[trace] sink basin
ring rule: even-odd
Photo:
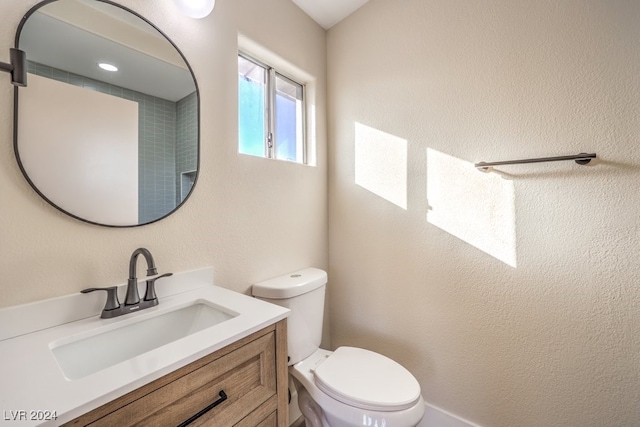
[[[149,318],[134,322],[126,322],[133,319],[125,319],[120,327],[117,323],[106,331],[102,327],[100,332],[87,335],[89,336],[64,338],[51,343],[49,346],[65,377],[69,380],[76,380],[165,345],[228,320],[238,315],[237,313],[214,306],[204,301],[198,300],[189,305]]]

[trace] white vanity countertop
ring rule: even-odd
[[[159,280],[156,284],[156,291],[160,302],[158,306],[111,319],[100,319],[99,315],[106,298],[106,293],[78,294],[0,310],[0,425],[33,426],[60,425],[192,362],[206,355],[287,317],[290,310],[254,298],[213,285],[213,268],[206,268],[178,274]],[[200,299],[238,313],[236,317],[87,376],[71,381],[65,378],[50,348],[50,344],[60,339],[83,335],[89,331],[132,319],[140,319],[166,312]],[[144,277],[139,287],[143,296]]]

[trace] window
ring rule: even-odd
[[[239,132],[239,153],[300,163],[306,163],[304,95],[304,85],[297,82],[281,74],[271,67],[240,53],[238,59]]]

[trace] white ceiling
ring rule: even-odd
[[[293,0],[300,8],[325,29],[327,30],[365,4],[369,0]]]

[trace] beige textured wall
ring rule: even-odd
[[[198,81],[201,98],[201,172],[194,194],[177,213],[155,224],[133,229],[112,229],[85,224],[60,213],[45,202],[31,189],[18,169],[12,149],[13,92],[6,72],[0,76],[0,306],[7,306],[72,293],[86,287],[111,285],[127,281],[129,256],[136,247],[145,246],[151,250],[161,271],[180,271],[213,265],[217,284],[245,293],[251,283],[308,266],[327,267],[327,209],[325,89],[326,85],[325,32],[289,0],[219,0],[212,15],[203,20],[193,20],[177,14],[171,1],[121,0],[121,4],[137,11],[159,27],[179,46],[191,65]],[[239,31],[317,78],[318,95],[316,99],[318,153],[318,167],[310,167],[237,155],[237,35]],[[0,2],[0,53],[0,61],[7,61],[19,20],[36,1],[8,0]]]
[[[371,348],[399,360],[418,377],[426,401],[483,426],[640,426],[640,2],[631,0],[470,0],[373,0],[328,32],[330,303],[333,347],[348,344]],[[573,154],[596,151],[600,159],[588,168],[570,162],[504,167],[502,175],[473,171],[473,162]],[[357,184],[358,171],[366,171],[372,164],[402,188],[377,183]],[[406,209],[392,197],[387,192],[405,191]],[[393,156],[377,147],[387,141]]]

